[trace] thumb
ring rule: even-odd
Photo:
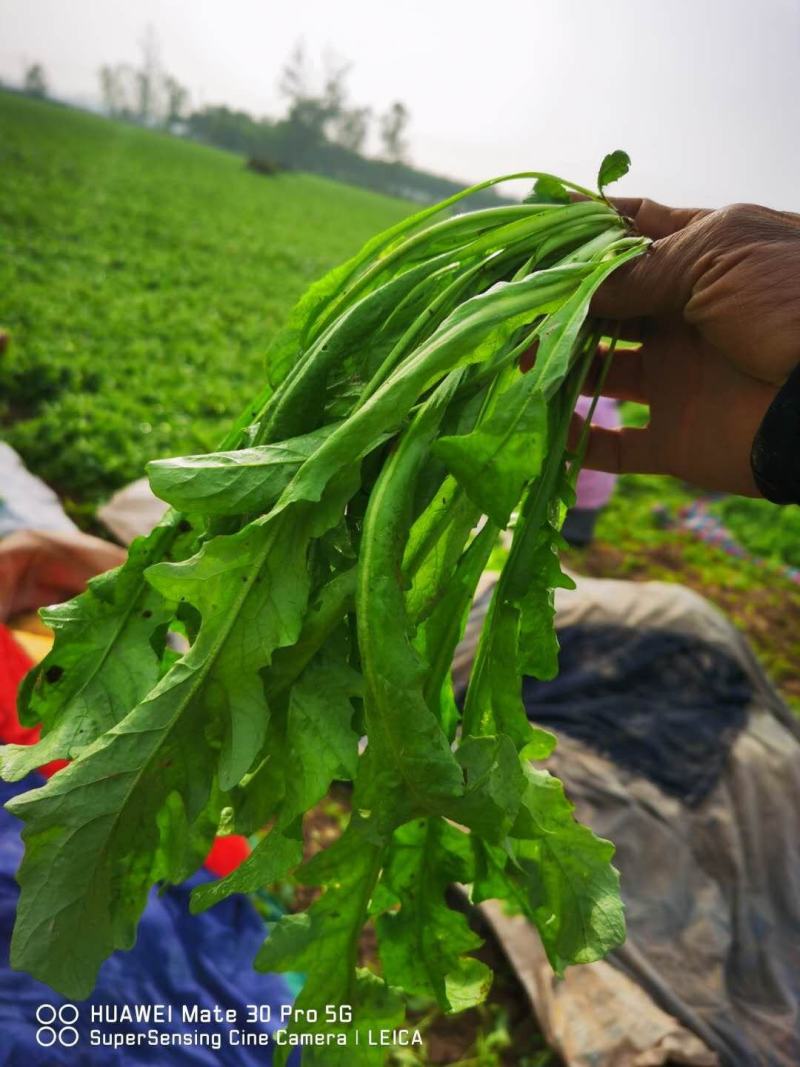
[[[585,469],[594,470],[617,474],[630,473],[651,474],[664,472],[655,448],[653,435],[649,427],[612,429],[592,426],[589,432],[587,448],[583,463]]]
[[[680,231],[653,243],[643,254],[625,264],[611,274],[599,288],[591,303],[591,313],[596,316],[611,319],[629,319],[665,315],[682,311],[691,294],[693,282],[693,242],[687,239],[687,231]]]

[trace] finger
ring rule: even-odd
[[[710,214],[706,209],[673,209],[649,200],[620,198],[613,203],[622,214],[628,213],[642,233],[655,241],[645,253],[623,265],[606,280],[595,295],[591,304],[591,314],[614,319],[644,318],[682,310],[691,291],[690,264],[697,249],[696,234],[685,229],[692,223]]]
[[[628,473],[663,473],[662,465],[658,460],[651,429],[625,428],[616,430],[597,427],[592,427],[589,432],[588,443],[583,465],[584,468],[617,474]]]
[[[691,294],[694,276],[691,268],[696,258],[695,241],[685,239],[683,231],[652,243],[646,252],[622,265],[610,275],[595,293],[590,306],[591,314],[602,318],[615,319],[651,318],[681,312]]]
[[[584,395],[592,395],[597,389],[604,373],[606,377],[602,380],[601,393],[604,397],[646,404],[651,402],[644,374],[644,363],[643,352],[641,348],[633,350],[616,349],[611,356],[605,345],[601,347],[590,366],[583,387]]]
[[[711,209],[691,208],[674,208],[646,198],[616,197],[609,197],[608,202],[623,216],[632,221],[640,234],[655,239],[663,238],[679,231],[701,218],[711,213]],[[591,199],[584,194],[569,192],[571,202],[582,202]]]
[[[677,232],[703,216],[709,214],[708,209],[685,208],[673,208],[645,198],[611,198],[610,202],[622,215],[632,220],[639,233],[653,239],[660,239]]]

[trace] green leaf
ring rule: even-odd
[[[293,643],[299,633],[307,598],[305,516],[289,512],[279,522],[253,523],[235,536],[214,538],[192,561],[152,568],[149,574],[165,596],[194,604],[203,619],[193,647],[158,683],[149,696],[44,787],[14,798],[8,808],[25,822],[26,854],[18,876],[21,892],[11,953],[13,963],[69,997],[82,998],[90,993],[100,964],[114,949],[131,947],[150,885],[162,875],[156,859],[163,828],[157,824],[172,793],[182,802],[184,825],[191,826],[202,816],[217,769],[223,786],[237,781],[252,763],[265,733],[267,714],[259,672],[268,663],[273,648]]]
[[[286,791],[280,817],[281,825],[286,825],[309,809],[324,796],[334,778],[351,779],[356,777],[358,757],[358,734],[352,729],[353,706],[350,698],[361,695],[363,689],[362,678],[344,662],[322,658],[307,669],[292,689],[287,714],[286,767]]]
[[[177,564],[157,564],[146,575],[153,586],[174,601],[193,604],[204,621],[191,652],[161,681],[162,690],[174,672],[186,674],[185,695],[181,699],[193,703],[197,698],[208,717],[217,717],[225,726],[220,757],[220,784],[225,791],[237,784],[253,763],[266,734],[268,717],[260,671],[269,665],[274,649],[292,645],[297,639],[306,610],[309,590],[306,562],[309,516],[287,511],[276,521],[255,521],[235,535],[217,537],[208,542],[195,557]]]
[[[11,963],[68,997],[80,1000],[91,993],[99,966],[114,949],[133,947],[137,923],[151,886],[161,873],[157,858],[161,837],[157,818],[170,802],[174,819],[179,802],[181,833],[200,817],[207,801],[215,762],[211,748],[196,745],[197,728],[188,716],[166,721],[160,703],[145,702],[41,788],[12,799],[7,809],[25,821],[25,856],[17,876],[21,890],[11,948]]]
[[[572,804],[565,798],[563,784],[545,771],[529,768],[527,774],[529,784],[514,834],[521,833],[522,838],[516,850],[517,860],[530,875],[531,892],[528,897],[528,910],[536,923],[554,970],[559,973],[569,964],[586,963],[602,958],[625,940],[624,910],[619,894],[619,874],[612,865],[614,846],[574,819]]]
[[[531,738],[522,749],[519,754],[521,758],[527,760],[542,761],[548,759],[554,751],[557,745],[557,738],[553,733],[545,729],[532,725]]]
[[[262,838],[250,854],[234,871],[217,881],[196,886],[192,892],[190,905],[193,915],[204,911],[235,893],[252,893],[283,880],[302,860],[303,848],[301,835],[289,836],[275,828]]]
[[[531,378],[530,387],[538,389],[549,400],[564,381],[573,364],[580,346],[581,332],[588,315],[591,299],[604,280],[623,263],[641,253],[641,247],[627,248],[594,266],[573,291],[547,319],[538,333],[539,342],[534,365],[526,377]]]
[[[203,515],[241,515],[268,511],[300,467],[314,452],[336,426],[332,424],[323,429],[279,443],[230,451],[157,460],[146,465],[151,490],[163,500],[180,510]]]
[[[500,599],[500,592],[497,587],[482,633],[478,653],[471,677],[464,717],[464,729],[468,735],[482,736],[507,735],[512,739],[518,750],[530,743],[532,727],[528,721],[521,694],[522,679],[519,665],[519,641],[520,611],[515,605]]]
[[[453,802],[448,814],[454,821],[471,829],[489,841],[500,842],[509,832],[517,814],[525,784],[524,776],[515,744],[507,735],[495,737],[466,737],[455,753],[464,773],[465,785],[464,796]]]
[[[624,150],[615,150],[604,157],[599,169],[597,182],[599,192],[603,194],[605,187],[615,182],[627,174],[630,168],[631,162],[629,155]]]
[[[435,264],[427,261],[375,287],[356,299],[343,297],[342,313],[322,332],[304,353],[267,409],[258,432],[258,444],[283,441],[316,429],[324,419],[330,420],[330,406],[342,405],[348,414],[377,363],[402,335],[407,323],[397,318],[390,329],[388,323],[405,297],[424,279],[428,278]]]
[[[272,362],[284,367],[300,337],[306,340],[320,334],[324,326],[343,311],[351,301],[392,265],[397,269],[414,262],[412,250],[421,246],[426,254],[416,257],[428,260],[443,248],[432,240],[433,233],[455,233],[456,240],[444,243],[443,247],[448,249],[463,242],[464,223],[469,231],[476,225],[471,215],[452,218],[422,234],[418,231],[428,219],[443,212],[469,195],[496,184],[498,180],[494,179],[460,191],[444,201],[426,207],[370,239],[354,257],[331,271],[307,290],[296,306],[287,324],[273,345],[277,351],[268,353]]]
[[[134,541],[125,565],[91,580],[86,591],[74,600],[41,611],[42,620],[54,630],[54,646],[30,678],[20,701],[20,718],[27,726],[41,721],[43,738],[33,746],[8,745],[0,749],[0,774],[7,780],[19,780],[35,768],[55,759],[71,758],[118,722],[152,687],[158,679],[163,633],[172,614],[172,605],[143,581],[144,570],[161,555],[164,542],[173,532],[160,526],[147,537]],[[154,640],[160,630],[162,642]]]
[[[306,975],[305,984],[295,1004],[296,1011],[314,1007],[320,1014],[319,1026],[325,1027],[326,1006],[354,1005],[354,1024],[360,1027],[370,1026],[370,1019],[395,1018],[399,1008],[397,1000],[373,975],[367,978],[358,974],[356,967],[359,934],[367,916],[369,904],[378,877],[387,839],[375,835],[371,824],[355,814],[341,838],[301,869],[300,877],[303,882],[325,886],[324,892],[304,913],[285,916],[272,926],[268,938],[256,958],[256,969],[268,972],[300,971]],[[365,997],[364,1013],[359,1012],[357,1005]],[[275,1062],[286,1062],[282,1050]],[[347,1032],[353,1032],[351,1027],[341,1027]],[[304,1021],[300,1029],[310,1028]]]
[[[299,880],[305,884],[322,885],[326,889],[306,912],[284,916],[271,927],[269,937],[260,951],[256,963],[257,969],[267,971],[301,971],[308,974],[303,996],[306,1003],[346,1003],[355,976],[352,966],[355,959],[357,938],[366,916],[368,904],[378,876],[384,845],[384,840],[370,841],[367,822],[354,815],[345,833],[324,852],[320,853],[299,872]]]
[[[189,812],[180,794],[176,791],[171,792],[156,817],[159,840],[152,867],[153,881],[181,882],[200,866],[208,854],[211,841],[219,825],[223,801],[223,797],[216,783],[212,782],[207,801],[193,820],[189,819]]]
[[[456,565],[470,532],[480,517],[479,512],[454,479],[448,475],[442,481],[437,476],[435,489],[429,502],[412,524],[407,540],[403,560],[403,570],[407,586],[406,603],[409,617],[418,622],[429,614],[443,576]],[[417,483],[417,490],[426,469],[422,467]]]
[[[499,218],[503,221],[521,209],[494,208],[496,213],[475,211],[453,216],[423,229],[423,222],[446,211],[465,198],[506,181],[519,179],[553,177],[530,171],[490,179],[463,190],[438,203],[425,208],[371,239],[354,258],[332,271],[312,287],[301,300],[283,332],[291,337],[292,328],[301,323],[305,325],[305,336],[309,335],[313,323],[315,336],[320,334],[322,326],[340,312],[354,296],[370,286],[390,267],[396,270],[420,260],[430,260],[431,256],[461,247],[474,233],[494,229],[487,218]],[[591,197],[590,191],[570,182],[562,183],[583,195]],[[273,355],[271,360],[284,367],[286,362]],[[291,351],[292,346],[290,341],[285,346]]]
[[[426,662],[426,679],[423,692],[429,707],[438,717],[449,738],[453,737],[460,716],[455,704],[451,675],[453,657],[466,625],[475,588],[487,562],[497,535],[496,528],[487,523],[464,552],[452,571],[443,568],[435,577],[437,584],[428,594],[433,606],[424,622],[417,629],[413,643]]]
[[[268,696],[271,705],[270,726],[261,764],[231,795],[235,805],[235,830],[247,834],[256,832],[271,820],[279,818],[282,826],[291,822],[291,812],[306,798],[308,807],[322,798],[335,778],[347,779],[353,777],[358,734],[350,724],[354,709],[342,690],[334,693],[331,720],[323,723],[319,731],[328,738],[331,748],[321,746],[316,732],[297,741],[297,729],[304,717],[293,714],[291,724],[288,723],[289,702],[281,691],[285,680],[279,676],[276,695],[270,685]],[[291,657],[283,658],[278,650],[275,659],[282,659],[282,667],[293,661]],[[341,668],[354,680],[357,676],[344,663]],[[313,705],[308,705],[314,713],[322,706],[315,698]],[[274,673],[271,669],[268,676],[272,682]],[[306,754],[310,746],[314,750],[310,755]]]
[[[369,740],[364,772],[360,775],[355,802],[370,810],[385,807],[389,829],[463,791],[462,775],[451,751],[446,734],[428,706],[424,693],[425,663],[411,644],[411,624],[406,612],[402,570],[404,551],[411,523],[411,505],[417,475],[460,376],[454,375],[434,392],[401,439],[373,487],[363,527],[359,563],[359,582],[356,602],[359,647],[365,684],[365,714]]]
[[[514,381],[499,397],[489,417],[470,433],[460,436],[439,438],[432,449],[463,487],[473,502],[501,528],[505,527],[512,511],[519,501],[526,483],[538,474],[543,458],[547,432],[546,402],[543,395],[529,384],[526,376],[517,374]]]
[[[559,561],[557,548],[562,539],[555,529],[548,525],[543,528],[531,562],[531,571],[538,576],[520,602],[521,621],[519,641],[519,669],[522,673],[544,680],[552,679],[558,673],[558,656],[559,644],[554,624],[555,616],[554,593],[555,588],[574,589],[576,582],[562,571]]]
[[[503,346],[519,327],[542,313],[558,306],[580,283],[590,269],[582,265],[553,268],[519,281],[511,282],[463,302],[440,326],[387,380],[353,415],[334,431],[297,473],[275,508],[281,508],[297,501],[318,501],[333,475],[353,466],[382,440],[385,434],[397,430],[419,397],[453,370],[487,360]]]
[[[329,639],[347,614],[353,608],[357,575],[355,566],[336,571],[316,592],[311,599],[298,640],[291,646],[277,649],[273,657],[268,677],[265,681],[268,699],[286,692]]]
[[[501,886],[506,886],[502,896],[516,904],[537,927],[550,962],[557,974],[561,974],[567,965],[590,962],[599,959],[623,942],[625,935],[624,911],[619,895],[619,875],[611,863],[615,848],[574,819],[572,804],[565,798],[562,783],[545,771],[527,768],[527,785],[516,823],[511,832],[511,848],[503,869],[497,865],[501,850],[485,851],[483,857],[494,857],[494,869],[474,883],[473,896],[476,901],[498,895]]]
[[[542,176],[536,181],[530,194],[524,198],[523,203],[528,204],[544,203],[555,204],[569,204],[571,199],[569,192],[561,181],[551,176]]]
[[[306,1047],[303,1053],[303,1067],[385,1067],[387,1049],[377,1044],[380,1030],[394,1030],[403,1024],[405,1007],[400,991],[393,989],[369,970],[360,967],[356,972],[352,1004],[352,1024],[326,1022],[324,1014],[319,1023],[309,1026],[303,1022],[300,1028],[306,1031],[313,1030],[341,1034],[345,1043]],[[276,1067],[280,1064],[276,1056]]]
[[[299,365],[298,358],[308,345],[313,325],[336,298],[341,299],[348,281],[369,257],[372,251],[368,243],[360,253],[329,271],[309,287],[292,310],[285,324],[275,335],[267,349],[265,361],[269,386],[272,390],[277,390]]]
[[[382,878],[385,887],[399,903],[399,909],[385,913],[376,920],[384,975],[390,984],[397,985],[413,995],[433,996],[444,1011],[464,1010],[484,1001],[491,982],[491,975],[485,965],[466,954],[480,947],[482,941],[469,927],[463,914],[449,908],[443,898],[450,883],[470,881],[472,877],[471,854],[468,836],[439,818],[417,820],[396,830]]]

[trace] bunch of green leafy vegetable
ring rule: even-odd
[[[508,900],[537,925],[553,968],[596,959],[622,940],[624,927],[611,846],[576,821],[559,781],[530,762],[548,757],[555,739],[528,723],[521,700],[521,676],[551,677],[557,668],[552,589],[570,584],[558,566],[559,528],[577,468],[566,448],[569,420],[600,333],[587,317],[592,293],[614,269],[643,250],[601,191],[628,168],[625,153],[612,153],[601,166],[598,195],[540,173],[525,203],[447,216],[455,197],[389,229],[310,289],[268,351],[267,382],[215,454],[156,461],[149,466],[151,485],[173,508],[149,536],[134,543],[125,566],[95,580],[78,599],[43,612],[56,634],[53,650],[22,687],[21,718],[43,726],[37,746],[4,748],[1,773],[11,780],[56,757],[73,761],[43,786],[14,799],[9,808],[27,824],[11,961],[71,998],[89,995],[101,962],[115,949],[130,947],[151,885],[184,880],[200,864],[216,832],[265,833],[247,860],[230,876],[194,890],[194,910],[293,875],[323,890],[308,909],[275,923],[255,966],[307,976],[297,1006],[319,1008],[352,1007],[353,1021],[334,1024],[352,1037],[402,1019],[402,993],[433,996],[445,1011],[462,1010],[485,997],[491,975],[470,953],[480,942],[444,896],[453,881],[471,885],[472,900]],[[486,619],[463,708],[454,699],[449,668],[477,583],[498,534],[517,510],[512,546]],[[340,840],[303,865],[302,820],[336,778],[353,781],[353,814]],[[306,1063],[380,1063],[381,1049],[351,1046],[306,1051]],[[382,976],[357,967],[358,935],[370,919],[377,929]],[[167,635],[176,627],[189,636],[188,652],[174,652]],[[518,357],[536,345],[534,368],[521,374]]]

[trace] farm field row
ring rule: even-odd
[[[211,449],[262,375],[265,344],[303,289],[323,271],[357,250],[368,237],[410,212],[408,204],[313,176],[288,174],[269,179],[246,170],[241,157],[89,114],[0,92],[0,229],[5,247],[0,265],[0,326],[11,338],[0,368],[0,423],[4,437],[22,453],[29,466],[78,507],[90,509],[115,488],[142,474],[145,461],[156,456]]]

